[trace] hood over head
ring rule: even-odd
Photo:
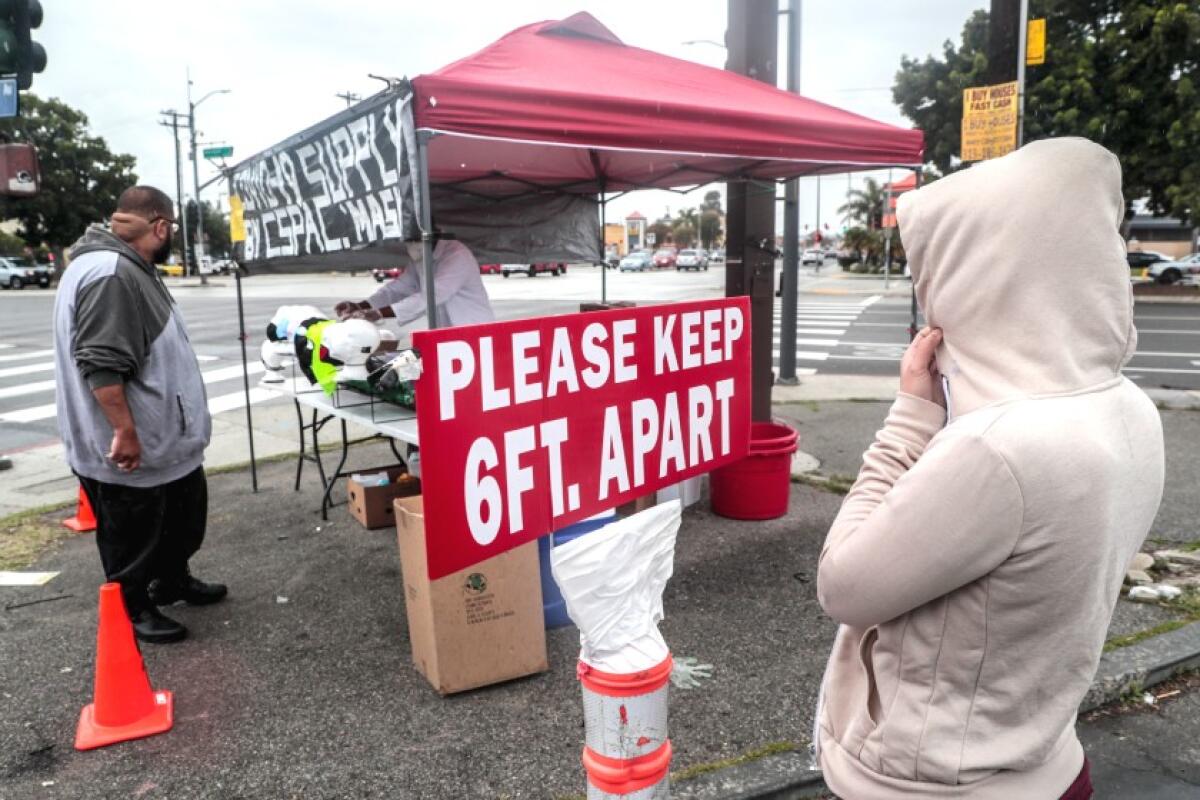
[[[937,355],[939,369],[949,382],[953,412],[959,415],[994,402],[1022,396],[1071,392],[1115,379],[1136,348],[1131,285],[1120,228],[1125,211],[1118,158],[1102,147],[1079,137],[1035,141],[1001,158],[986,161],[901,196],[896,213],[918,299],[928,324],[944,331]]]

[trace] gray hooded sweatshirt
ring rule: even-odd
[[[153,267],[124,241],[101,227],[93,225],[71,249],[72,260],[61,281],[54,308],[54,323],[58,424],[69,462],[75,473],[102,482],[138,487],[153,487],[179,479],[199,467],[212,430],[204,383],[183,322],[173,299]],[[122,383],[141,446],[141,465],[131,473],[122,472],[107,458],[114,431],[92,393],[95,388]]]

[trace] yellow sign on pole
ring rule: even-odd
[[[235,195],[230,195],[229,199],[230,211],[230,242],[240,242],[245,241],[246,236],[243,213],[243,205],[239,196]]]
[[[966,161],[979,161],[1002,156],[1015,149],[1017,122],[1017,81],[989,86],[964,89],[961,146],[961,160]]]
[[[1041,65],[1045,63],[1046,39],[1046,19],[1033,19],[1028,21],[1027,33],[1026,64],[1030,66]]]

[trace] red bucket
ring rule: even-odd
[[[798,432],[785,424],[770,422],[753,422],[751,428],[751,437],[748,455],[743,459],[712,471],[710,478],[710,499],[713,512],[727,518],[747,520],[762,520],[778,518],[787,514],[790,494],[792,456],[798,445]]]

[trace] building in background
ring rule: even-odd
[[[1200,229],[1186,224],[1175,218],[1137,214],[1130,224],[1128,244],[1129,251],[1155,251],[1177,260],[1196,251]]]
[[[625,218],[624,229],[624,241],[625,253],[647,248],[646,237],[647,218],[639,212],[635,211]]]

